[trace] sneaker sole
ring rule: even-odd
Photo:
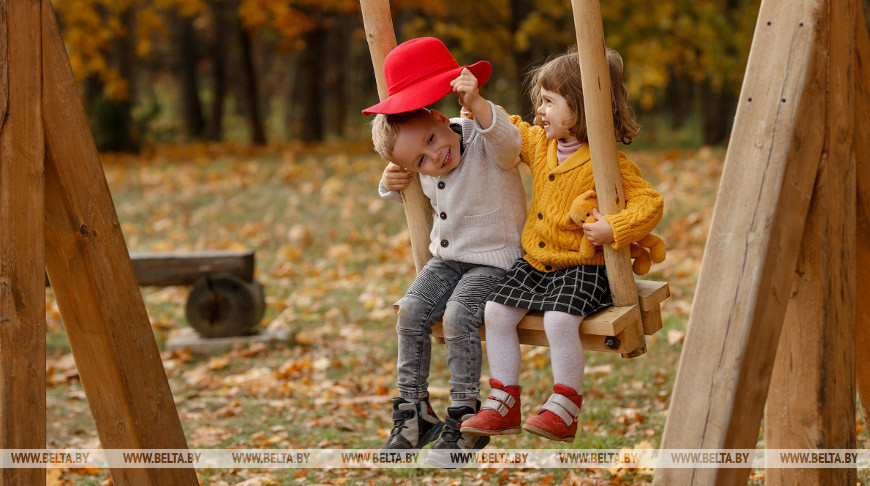
[[[460,430],[461,433],[476,435],[490,436],[503,435],[510,435],[519,434],[523,431],[521,427],[505,428],[507,429],[495,430],[482,429],[471,427],[461,427]]]
[[[533,434],[541,436],[555,441],[568,442],[573,442],[576,436],[562,436],[562,437],[554,435],[542,429],[527,424],[523,424],[522,429]]]

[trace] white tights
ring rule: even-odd
[[[485,310],[486,336],[487,354],[491,376],[506,386],[518,385],[521,355],[516,326],[530,310],[518,308],[488,301]],[[579,326],[584,317],[555,311],[545,311],[544,316],[544,327],[547,338],[550,344],[552,369],[554,382],[571,387],[579,393],[583,379],[585,363],[583,348],[579,336]]]

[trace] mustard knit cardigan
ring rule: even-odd
[[[533,198],[522,234],[522,245],[525,252],[525,260],[538,270],[546,272],[583,265],[604,265],[604,254],[598,251],[592,258],[582,258],[579,252],[582,228],[570,218],[569,213],[573,200],[582,193],[594,187],[591,159],[588,144],[584,145],[559,165],[557,161],[557,140],[548,140],[542,127],[531,125],[512,115],[511,120],[520,130],[523,141],[520,157],[531,169],[533,176]],[[605,216],[613,229],[615,241],[610,245],[615,249],[619,249],[648,235],[660,221],[663,213],[663,197],[643,179],[637,166],[626,158],[622,152],[618,152],[619,163],[623,181],[625,201],[625,209],[615,214]]]

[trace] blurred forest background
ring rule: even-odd
[[[136,152],[144,143],[161,142],[231,141],[257,144],[292,141],[361,140],[367,137],[367,125],[359,110],[377,101],[377,91],[357,0],[54,0],[75,75],[82,88],[93,131],[100,150]],[[641,144],[690,146],[724,144],[729,134],[760,1],[740,0],[669,0],[663,1],[611,0],[601,3],[607,44],[621,52],[627,65],[627,81],[634,106],[647,128]],[[563,0],[395,0],[390,3],[398,42],[421,36],[436,36],[445,42],[461,64],[487,59],[494,65],[493,77],[483,94],[512,112],[528,116],[532,108],[521,87],[528,68],[575,45],[575,37],[570,2]],[[865,11],[870,11],[870,0],[863,0]],[[458,106],[444,107],[451,114]]]

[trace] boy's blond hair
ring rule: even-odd
[[[388,161],[392,161],[392,154],[402,125],[421,116],[432,114],[427,108],[421,108],[410,112],[386,115],[382,114],[377,114],[371,122],[372,138],[375,151],[384,159]]]

